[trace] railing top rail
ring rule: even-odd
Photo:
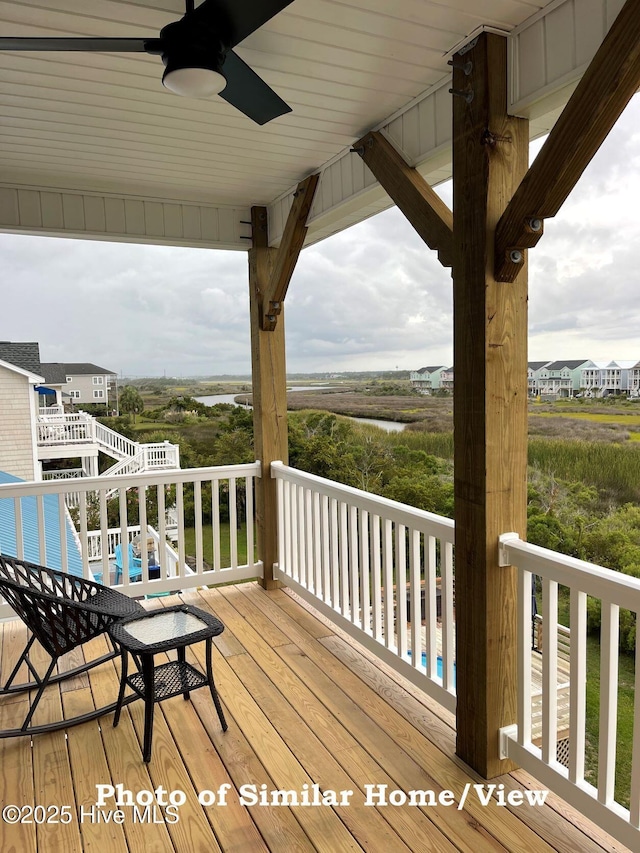
[[[433,529],[434,535],[452,538],[454,530],[454,520],[427,511],[418,509],[350,486],[343,485],[316,475],[303,472],[279,461],[271,463],[272,477],[295,483],[302,486],[313,486],[326,495],[340,501],[348,501],[373,514],[386,517],[408,526],[418,527],[420,523]]]
[[[500,535],[500,562],[502,566],[516,565],[521,569],[554,581],[564,586],[576,588],[594,597],[640,613],[640,579],[572,557],[523,541],[514,533]]]
[[[74,423],[81,422],[87,422],[93,419],[92,416],[82,412],[74,413],[67,413],[55,411],[51,413],[46,412],[41,409],[38,415],[38,421],[45,423],[49,423],[54,422],[59,423],[70,422]]]
[[[0,498],[26,497],[36,494],[57,494],[69,491],[80,492],[92,492],[104,490],[152,485],[170,485],[182,482],[188,482],[229,479],[234,477],[261,476],[261,462],[246,463],[246,464],[172,470],[149,471],[119,476],[82,478],[75,481],[64,480],[7,484],[0,485]]]

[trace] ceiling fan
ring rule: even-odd
[[[205,0],[196,7],[193,0],[186,0],[186,13],[182,18],[165,26],[157,38],[122,38],[64,37],[60,38],[0,37],[0,50],[17,51],[62,51],[133,52],[160,55],[165,66],[162,82],[165,87],[176,93],[192,97],[206,97],[217,94],[261,126],[292,109],[232,50],[235,46],[290,4],[293,0]]]

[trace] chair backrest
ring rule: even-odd
[[[135,602],[120,593],[93,582],[56,570],[13,558],[0,555],[0,593],[52,657],[59,656],[107,630],[114,620],[142,608]]]
[[[136,557],[134,551],[133,545],[131,541],[128,545],[128,554],[129,576],[131,578],[138,578],[141,574],[142,561],[140,557]],[[123,562],[122,545],[118,544],[115,549],[114,555],[117,572],[117,579],[119,580],[122,574],[124,566]]]

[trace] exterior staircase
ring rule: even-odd
[[[105,472],[103,476],[124,475],[140,472],[159,470],[175,470],[180,468],[179,453],[179,446],[168,442],[154,443],[140,443],[131,440],[99,422],[94,417],[83,412],[73,413],[40,414],[37,419],[37,444],[39,449],[52,448],[69,450],[69,456],[83,456],[83,448],[98,449],[117,461]]]

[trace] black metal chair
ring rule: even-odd
[[[38,688],[21,728],[0,730],[0,737],[9,737],[57,730],[78,724],[115,710],[117,702],[79,716],[38,726],[29,725],[46,686],[76,676],[119,655],[119,649],[115,648],[105,655],[58,674],[52,673],[59,659],[63,655],[106,631],[113,623],[126,616],[145,611],[141,604],[118,591],[89,580],[15,558],[0,555],[0,593],[29,629],[32,635],[10,675],[0,690],[0,696]],[[52,658],[44,676],[39,675],[28,655],[36,639]],[[13,681],[24,662],[35,680],[14,686]]]

